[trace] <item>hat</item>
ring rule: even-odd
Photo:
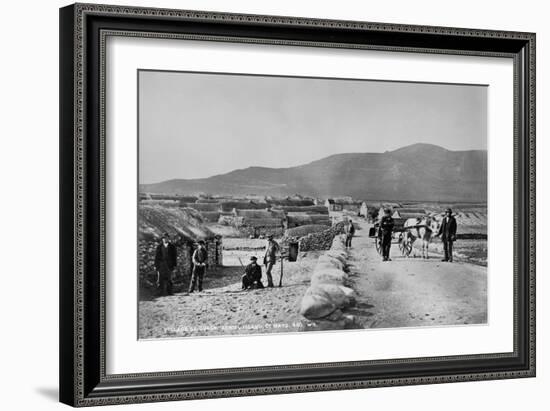
[[[274,237],[272,234],[268,235],[267,239],[268,238],[270,240],[274,238]]]
[[[257,261],[257,257],[255,256],[253,256],[249,258],[251,259],[249,260],[253,261]]]
[[[446,211],[447,212],[451,214],[452,214],[452,212],[451,208],[447,208]]]

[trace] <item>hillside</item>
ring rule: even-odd
[[[427,144],[415,144],[397,150],[380,153],[350,153],[333,155],[301,166],[286,168],[251,167],[202,179],[176,179],[154,184],[147,184],[140,187],[141,192],[191,194],[202,192],[229,195],[259,194],[263,195],[284,196],[296,193],[323,198],[335,196],[351,196],[362,199],[452,201],[487,201],[487,154],[486,150],[450,151],[438,146]]]

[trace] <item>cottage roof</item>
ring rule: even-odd
[[[288,199],[269,199],[267,202],[273,206],[313,206],[314,204],[313,200],[309,199],[292,199],[286,198]]]
[[[269,205],[265,202],[243,201],[224,201],[220,203],[220,205],[223,211],[230,211],[234,209],[241,210],[262,209],[266,209]]]
[[[328,214],[328,210],[326,206],[322,205],[318,206],[277,206],[277,209],[285,212],[286,213],[297,213],[318,214]]]
[[[199,240],[204,240],[217,237],[209,228],[204,225],[204,220],[198,211],[190,208],[168,208],[156,205],[140,205],[138,209],[139,221],[138,229],[139,233],[139,238],[153,240],[157,240],[166,232],[172,235],[178,235],[186,240],[195,242]]]
[[[268,210],[259,210],[249,209],[247,210],[236,210],[236,216],[243,217],[248,219],[257,218],[263,219],[276,218],[281,218],[285,215],[280,212],[278,213]]]
[[[188,208],[192,208],[198,211],[205,211],[209,212],[220,211],[220,204],[216,203],[188,203],[184,205],[184,206]],[[181,202],[180,205],[181,207]]]

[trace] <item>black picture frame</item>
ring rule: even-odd
[[[85,4],[75,4],[60,9],[60,371],[60,401],[75,406],[83,406],[312,391],[528,377],[535,377],[535,37],[534,33],[328,20]],[[103,100],[104,90],[103,54],[105,37],[109,35],[135,35],[175,38],[191,36],[208,40],[367,49],[514,58],[514,352],[462,356],[328,363],[195,371],[188,370],[126,375],[106,375],[105,370],[105,309],[104,292],[105,176],[103,123],[105,116]]]

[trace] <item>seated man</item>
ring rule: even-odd
[[[254,255],[250,259],[251,263],[245,267],[245,273],[242,277],[242,288],[243,290],[251,288],[265,288],[261,281],[262,273],[261,267],[257,263],[257,259]]]

